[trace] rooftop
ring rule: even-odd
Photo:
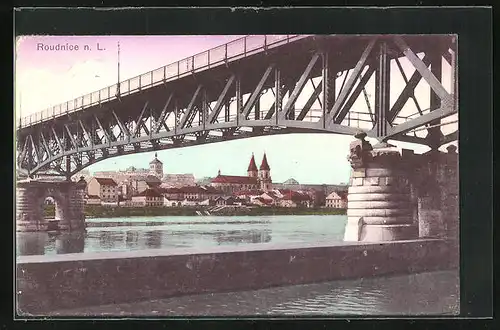
[[[217,176],[217,177],[212,180],[212,183],[216,183],[237,184],[256,184],[258,183],[257,178],[253,177],[241,176],[219,175]]]
[[[262,194],[264,192],[260,190],[242,190],[232,193],[236,196],[258,196]]]
[[[137,174],[139,175],[134,175],[129,178],[131,182],[132,181],[144,181],[148,183],[161,183],[161,180],[157,177],[153,175],[145,175]]]
[[[161,193],[154,189],[148,188],[136,196],[154,197],[163,197]]]
[[[249,172],[256,172],[258,171],[255,161],[255,160],[253,153],[247,170]]]
[[[158,160],[157,155],[157,153],[155,153],[155,158],[149,163],[152,164],[156,163],[160,164],[164,164],[162,162]]]
[[[279,190],[282,195],[284,200],[301,201],[306,201],[311,200],[311,198],[307,193],[295,191],[287,189],[281,189]]]
[[[347,199],[347,193],[344,191],[333,191],[325,198],[328,199],[343,199],[343,200]]]
[[[117,184],[114,179],[108,178],[103,178],[95,177],[95,180],[101,185],[113,186],[117,186]]]
[[[291,178],[289,179],[284,182],[283,183],[283,184],[292,185],[298,185],[299,183],[298,181],[293,178]]]
[[[265,170],[269,171],[270,169],[270,167],[268,163],[266,154],[264,153],[263,159],[260,167],[260,170]]]

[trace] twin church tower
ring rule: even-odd
[[[270,173],[270,166],[269,166],[266,154],[264,153],[260,167],[257,168],[254,155],[252,155],[247,171],[247,176],[233,176],[221,175],[220,170],[217,177],[212,182],[213,185],[228,188],[228,190],[233,191],[244,189],[259,189],[265,191],[272,190],[272,181]],[[156,176],[161,180],[164,174],[163,169],[163,163],[157,158],[157,154],[155,152],[155,157],[149,164],[149,175]]]
[[[257,180],[260,185],[261,190],[267,191],[272,189],[272,181],[270,173],[270,168],[267,159],[265,152],[259,169],[257,169],[253,153],[247,171],[249,177],[253,178],[257,178]]]

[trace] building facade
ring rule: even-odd
[[[233,194],[239,191],[261,190],[266,191],[272,189],[272,181],[270,171],[270,167],[265,153],[259,170],[256,165],[253,153],[247,170],[247,176],[222,175],[219,169],[218,175],[211,182],[211,186],[212,186],[221,190],[226,194]]]
[[[164,200],[163,195],[158,192],[155,189],[149,188],[139,194],[135,196],[132,197],[132,206],[158,207],[163,206],[164,204]]]
[[[118,203],[118,194],[117,183],[113,179],[107,178],[103,178],[93,177],[89,182],[87,186],[87,194],[92,196],[98,196],[102,203]]]
[[[345,209],[347,208],[347,196],[348,195],[343,192],[331,192],[326,198],[326,207],[330,208]]]
[[[149,188],[153,188],[157,187],[161,185],[161,181],[156,176],[150,175],[136,175],[138,176],[131,177],[129,180],[129,185],[130,193],[128,193],[132,196],[136,196],[145,190]]]
[[[264,191],[268,191],[272,189],[272,181],[270,171],[271,170],[269,165],[267,161],[267,157],[265,153],[264,154],[261,165],[259,168],[259,172],[258,175],[259,179],[260,189]]]

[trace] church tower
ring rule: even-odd
[[[155,157],[149,164],[149,169],[150,175],[156,176],[157,177],[161,180],[163,177],[163,163],[157,159],[157,153],[155,153]]]
[[[270,174],[270,167],[267,161],[267,158],[265,152],[259,169],[259,173],[258,173],[260,185],[262,190],[267,191],[272,189],[272,180]]]
[[[253,177],[257,178],[258,176],[258,170],[255,161],[253,153],[252,152],[252,156],[247,170],[248,176],[249,177]]]

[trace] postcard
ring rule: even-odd
[[[459,275],[458,106],[457,35],[268,35],[102,35],[86,36],[24,35],[16,38],[15,79],[16,161],[16,306],[18,317],[90,317],[311,316],[382,316],[459,315]]]

